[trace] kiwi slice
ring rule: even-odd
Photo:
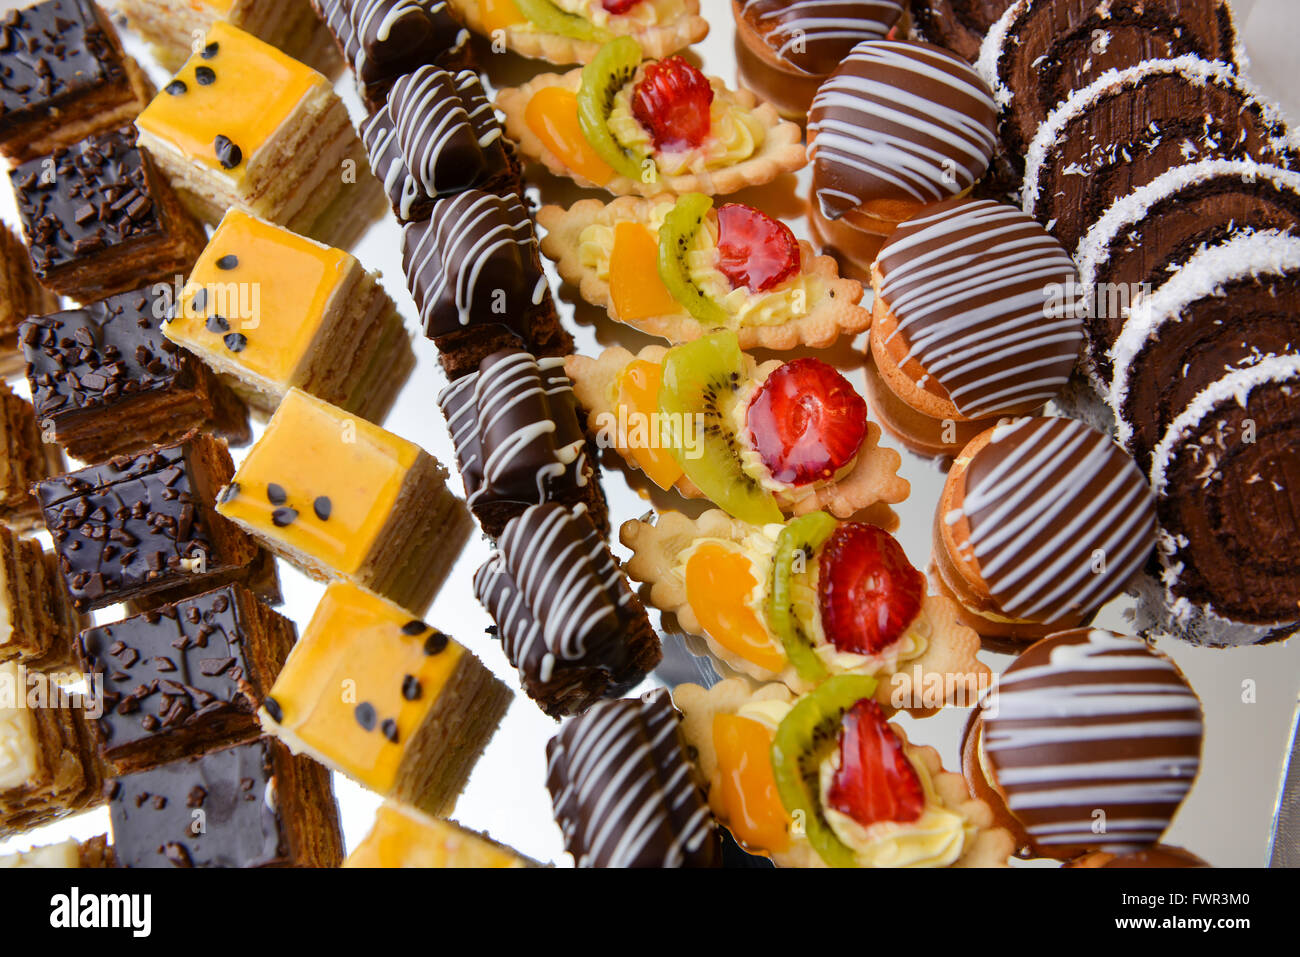
[[[801,555],[804,562],[811,561],[816,550],[838,527],[838,521],[826,512],[816,511],[790,521],[783,529],[777,539],[766,606],[766,616],[769,627],[781,640],[788,658],[801,678],[817,683],[827,676],[825,665],[815,651],[813,641],[805,632],[800,621],[793,611],[791,588],[793,575],[802,573],[795,570],[796,557]]]
[[[798,820],[802,818],[805,836],[825,862],[831,867],[855,867],[855,853],[836,836],[825,816],[820,799],[820,764],[837,745],[844,713],[859,701],[874,696],[877,682],[870,676],[840,675],[829,678],[812,692],[799,699],[777,728],[771,751],[772,766],[778,793],[787,811]]]
[[[744,359],[735,332],[722,331],[670,349],[664,358],[658,409],[674,431],[672,453],[685,473],[713,502],[737,518],[755,525],[782,522],[784,518],[773,496],[741,468],[738,441],[731,428],[730,408],[744,377]],[[697,448],[691,449],[678,431],[689,418]]]
[[[730,317],[723,307],[705,295],[691,279],[685,257],[713,204],[711,197],[698,193],[688,193],[681,196],[666,216],[659,232],[659,255],[658,266],[661,279],[672,295],[689,313],[703,324],[710,327],[722,327],[728,324]]]
[[[639,43],[631,36],[622,36],[605,43],[590,63],[582,69],[580,90],[577,95],[579,123],[585,137],[593,148],[618,174],[640,182],[644,172],[641,159],[624,149],[613,136],[608,123],[616,94],[633,78],[642,61],[642,50]]]
[[[541,30],[585,41],[602,42],[610,38],[609,33],[583,17],[567,12],[548,0],[515,0],[516,5],[523,16]]]

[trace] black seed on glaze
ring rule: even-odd
[[[271,697],[267,697],[264,702],[264,708],[272,719],[277,723],[283,722],[283,712],[281,707],[277,701]]]
[[[355,707],[354,714],[355,718],[360,726],[366,731],[370,731],[374,729],[376,722],[377,716],[375,708],[368,702],[362,702]]]
[[[239,333],[231,333],[223,336],[223,341],[226,347],[231,351],[237,353],[242,351],[247,346],[247,338],[243,335]]]
[[[199,289],[191,303],[191,309],[195,312],[202,312],[206,309],[207,301],[207,289]]]
[[[222,167],[228,170],[238,167],[243,161],[242,150],[227,137],[219,133],[214,140],[214,149],[217,157]]]
[[[398,727],[396,721],[390,718],[385,720],[381,726],[381,732],[388,741],[395,744],[399,742],[399,736]]]
[[[401,627],[402,633],[409,636],[415,636],[420,635],[429,630],[429,626],[425,622],[418,620],[411,620]]]
[[[267,487],[267,499],[274,505],[283,505],[287,500],[287,494],[283,487],[276,483],[269,483]]]
[[[317,518],[322,521],[328,521],[332,513],[332,502],[328,496],[318,496],[313,503],[313,510]]]
[[[281,507],[274,510],[272,514],[272,522],[274,526],[283,528],[293,523],[298,516],[298,512],[294,509],[290,507]]]
[[[414,701],[419,700],[422,695],[422,686],[419,680],[413,675],[408,674],[403,677],[401,688],[401,693],[403,698],[408,701]]]
[[[213,333],[223,334],[229,331],[230,327],[228,322],[225,318],[218,315],[214,315],[208,319],[206,326],[207,330]]]
[[[240,486],[235,482],[231,482],[224,490],[220,499],[220,503],[225,503],[234,499],[240,493]]]
[[[449,641],[448,637],[441,632],[435,630],[426,640],[423,647],[424,653],[428,656],[434,656],[440,654],[447,648]]]
[[[188,92],[188,87],[181,79],[176,79],[168,83],[164,89],[167,94],[174,96],[181,96]]]
[[[235,269],[239,265],[239,260],[237,256],[233,254],[229,254],[218,259],[215,266],[220,270],[227,271]]]
[[[202,66],[198,66],[195,71],[195,79],[201,85],[205,86],[210,85],[216,81],[216,73],[210,67]]]
[[[219,50],[219,43],[214,41],[207,44],[200,55],[204,59],[213,59],[217,54]]]

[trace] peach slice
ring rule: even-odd
[[[779,674],[787,662],[784,650],[772,637],[756,613],[747,602],[757,584],[750,561],[743,552],[719,543],[707,542],[694,551],[686,565],[686,583],[687,599],[705,632],[721,646],[765,669]]]
[[[578,103],[576,93],[560,87],[542,87],[529,101],[525,110],[525,122],[544,145],[572,171],[599,186],[603,186],[614,177],[614,170],[593,148],[583,132],[578,117]]]
[[[616,405],[625,409],[628,425],[627,434],[620,434],[620,454],[631,458],[659,488],[667,490],[684,474],[671,450],[659,444],[653,427],[658,421],[658,400],[662,377],[662,365],[645,360],[637,359],[630,363],[619,375],[616,386]]]
[[[789,817],[778,793],[771,763],[771,751],[774,734],[759,722],[741,715],[719,714],[714,717],[712,731],[727,827],[742,844],[751,849],[781,853],[789,846]]]
[[[683,306],[675,299],[660,277],[658,268],[659,252],[659,240],[646,225],[630,220],[616,222],[609,267],[609,281],[612,303],[620,321],[633,321],[684,312]]]

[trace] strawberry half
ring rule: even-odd
[[[901,741],[889,726],[879,705],[873,700],[865,699],[856,703],[843,717],[839,742],[840,766],[833,777],[828,794],[828,805],[865,827],[884,821],[906,823],[916,821],[924,811],[925,795],[916,770],[905,755]]]
[[[867,433],[867,408],[864,400],[838,371],[816,358],[802,358],[787,363],[775,370],[755,393],[746,412],[750,443],[778,482],[799,486],[819,480],[829,480],[856,456]]]
[[[632,107],[634,116],[651,134],[655,148],[662,151],[673,152],[699,147],[710,132],[710,106],[715,94],[708,80],[701,72],[680,56],[674,55],[662,61],[647,64],[644,69],[644,77],[633,90]]]
[[[620,15],[625,13],[638,4],[641,0],[602,0],[602,7],[608,12],[615,15]]]
[[[902,548],[894,538],[878,527],[861,523],[843,523],[827,540],[818,557],[821,625],[826,638],[839,650],[864,655],[878,654],[897,640],[919,613],[925,590],[925,577],[910,564]]]
[[[718,268],[729,280],[733,288],[744,286],[754,292],[765,291],[795,275],[800,269],[800,247],[790,227],[747,205],[731,203],[721,206],[717,211],[719,232],[718,249],[719,257]]]

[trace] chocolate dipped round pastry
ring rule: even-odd
[[[978,58],[983,39],[992,26],[1014,0],[910,0],[909,7],[915,34],[919,37],[948,49],[972,63]]]
[[[1294,532],[1300,520],[1300,356],[1292,355],[1265,358],[1253,365],[1231,371],[1199,393],[1171,423],[1152,453],[1151,483],[1156,493],[1159,521],[1158,574],[1168,618],[1161,626],[1187,640],[1210,645],[1237,644],[1286,637],[1300,618],[1300,540]],[[1239,629],[1221,627],[1232,622],[1256,627]]]
[[[1033,413],[1054,397],[1067,381],[1077,361],[1083,339],[1082,319],[1064,305],[1067,291],[1078,279],[1070,254],[1041,226],[1016,207],[985,200],[958,198],[935,205],[902,224],[884,244],[871,271],[875,293],[867,383],[872,410],[884,428],[917,454],[950,457],[1003,416]]]
[[[999,130],[1009,155],[1020,158],[1049,113],[1075,91],[1086,87],[1109,70],[1128,68],[1144,61],[1190,55],[1235,66],[1237,36],[1228,0],[1145,0],[1141,3],[1106,4],[1073,0],[1016,0],[988,30],[975,67],[989,84],[1000,109]]]
[[[1145,471],[1149,467],[1151,452],[1166,428],[1201,392],[1231,370],[1253,365],[1264,355],[1291,353],[1300,342],[1300,238],[1285,231],[1242,232],[1222,244],[1201,248],[1157,291],[1135,301],[1111,351],[1113,375],[1108,398],[1118,423],[1117,436]]]
[[[1300,173],[1248,161],[1208,160],[1176,167],[1115,202],[1082,238],[1076,251],[1084,309],[1087,368],[1097,389],[1104,394],[1110,385],[1112,369],[1109,353],[1119,335],[1135,290],[1158,291],[1198,249],[1227,241],[1240,231],[1287,230],[1300,220]]]
[[[1147,848],[1119,854],[1106,851],[1093,851],[1067,862],[1062,866],[1072,868],[1127,868],[1138,869],[1207,868],[1209,864],[1195,855],[1181,848],[1161,844]]]
[[[810,220],[815,236],[863,271],[868,270],[883,237],[925,207],[967,192],[987,171],[997,141],[994,126],[996,111],[989,89],[965,60],[933,44],[884,41],[860,42],[818,91],[810,111],[808,129],[809,157],[813,167]]]
[[[1202,704],[1175,664],[1140,638],[1102,630],[1081,628],[1053,634],[1027,648],[1009,667],[983,701],[963,743],[963,770],[974,793],[995,805],[995,818],[1013,817],[1025,842],[1021,854],[1067,860],[1099,851],[1117,858],[1142,852],[1152,854],[1199,771],[1203,732]]]
[[[1115,202],[1173,167],[1206,159],[1248,159],[1289,169],[1300,169],[1300,144],[1287,127],[1279,110],[1265,100],[1227,64],[1183,55],[1174,59],[1152,60],[1121,70],[1111,71],[1071,95],[1048,115],[1027,147],[1022,198],[1023,209],[1048,227],[1068,249],[1074,249],[1089,227]]]
[[[735,48],[741,83],[773,104],[783,116],[803,122],[817,89],[859,42],[885,39],[904,17],[903,0],[731,0],[737,29]]]
[[[933,562],[937,586],[961,605],[966,622],[993,645],[1010,644],[1087,623],[1101,606],[1123,591],[1149,556],[1155,543],[1155,508],[1152,490],[1132,459],[1110,437],[1078,421],[1063,418],[1033,417],[1005,420],[976,437],[959,454],[949,474],[935,514]]]

